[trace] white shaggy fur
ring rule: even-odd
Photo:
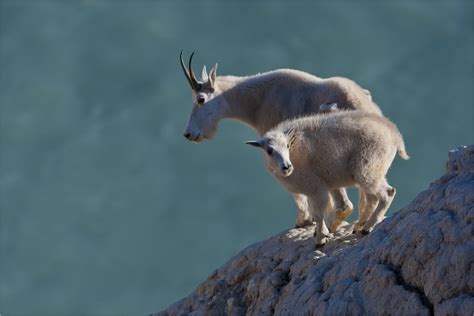
[[[322,245],[328,240],[329,232],[326,223],[334,213],[326,212],[329,200],[328,191],[343,187],[358,186],[361,193],[359,208],[359,220],[356,229],[368,233],[382,220],[395,195],[396,190],[388,184],[385,176],[397,152],[404,159],[408,159],[402,136],[394,124],[382,116],[358,111],[342,111],[306,117],[283,122],[270,131],[259,141],[250,141],[246,143],[265,149],[265,164],[269,172],[292,194],[302,194],[308,197],[309,211],[316,221],[317,226],[315,234],[317,245]]]
[[[187,139],[194,142],[200,142],[204,139],[210,139],[215,134],[220,120],[228,118],[238,120],[245,123],[257,131],[260,136],[281,122],[290,119],[322,112],[331,112],[336,109],[347,110],[359,110],[381,115],[381,109],[373,102],[369,91],[362,88],[353,81],[346,78],[338,77],[323,79],[301,71],[286,69],[282,69],[247,77],[227,76],[216,76],[217,63],[208,74],[204,67],[202,74],[202,80],[198,81],[195,77],[191,67],[192,55],[187,70],[181,58],[181,64],[186,77],[192,88],[192,98],[194,104],[184,134]],[[334,229],[353,212],[353,207],[344,188],[338,188],[331,192],[332,202],[336,212],[337,223],[333,225]],[[296,223],[296,227],[303,227],[313,223],[306,209],[307,202],[305,196],[296,194],[294,196],[298,211]],[[334,109],[330,104],[337,104]]]

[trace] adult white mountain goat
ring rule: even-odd
[[[277,70],[257,75],[244,77],[232,76],[217,76],[217,64],[214,65],[208,74],[204,65],[201,82],[197,79],[192,68],[193,53],[190,57],[187,69],[180,53],[180,61],[183,71],[192,90],[192,99],[194,104],[184,134],[187,139],[194,142],[200,142],[204,139],[208,139],[215,135],[219,121],[226,118],[239,120],[245,123],[257,131],[260,136],[281,122],[290,119],[320,112],[320,105],[336,103],[339,110],[359,110],[380,115],[382,110],[373,102],[369,92],[347,78],[337,77],[323,79],[301,71],[286,69]],[[340,188],[330,191],[336,215],[331,230],[336,230],[340,223],[352,213],[353,207],[344,188]],[[296,227],[303,227],[312,223],[311,217],[307,211],[307,201],[305,195],[295,194],[294,198],[298,209]],[[323,111],[332,110],[324,107]]]
[[[249,141],[248,144],[262,148],[266,152],[264,156],[265,164],[269,172],[292,194],[302,194],[308,197],[309,211],[316,221],[316,245],[323,245],[330,237],[326,222],[333,213],[326,211],[329,200],[329,191],[342,187],[358,186],[362,197],[359,203],[359,219],[355,229],[368,233],[382,220],[396,193],[395,188],[389,185],[385,177],[397,151],[402,159],[408,159],[402,136],[394,124],[382,116],[358,111],[340,111],[291,120],[281,123],[271,130],[259,141]]]

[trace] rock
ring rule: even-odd
[[[249,246],[211,274],[192,294],[154,315],[371,315],[474,315],[474,146],[459,148],[450,152],[445,175],[430,185],[429,189],[419,194],[412,203],[379,224],[371,234],[364,236],[350,234],[353,225],[346,224],[338,235],[321,249],[315,249],[313,238],[314,227],[305,229],[290,229],[266,240]]]

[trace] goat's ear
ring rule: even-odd
[[[213,85],[214,85],[215,80],[217,76],[217,70],[218,64],[216,63],[211,69],[209,73],[209,80],[212,86]]]
[[[206,68],[206,67],[204,64],[202,71],[202,75],[201,73],[202,80],[203,82],[207,82],[209,78],[208,79],[208,74]]]
[[[291,148],[298,139],[302,134],[302,132],[297,130],[295,129],[297,128],[292,127],[287,131],[288,143],[289,147]]]
[[[262,142],[260,141],[246,141],[245,144],[246,144],[257,147],[262,147]]]
[[[364,89],[365,94],[369,97],[370,100],[372,100],[372,96],[370,91],[366,89]]]
[[[285,134],[289,137],[287,138],[291,138],[294,135],[295,131],[295,127],[293,126],[286,130]]]

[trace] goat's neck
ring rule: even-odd
[[[241,121],[253,128],[261,135],[279,122],[269,122],[270,114],[264,108],[267,104],[266,100],[271,84],[274,79],[263,75],[258,75],[249,77],[237,77],[231,76],[219,77],[219,83],[225,92],[223,94],[228,106],[226,117]]]

